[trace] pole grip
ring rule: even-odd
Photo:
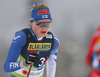
[[[28,72],[27,77],[29,77],[30,72],[32,67],[34,63],[35,62],[31,62],[31,64]],[[38,54],[39,54],[39,50],[38,52],[34,52]],[[33,53],[33,52],[32,51],[32,53]]]

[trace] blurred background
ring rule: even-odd
[[[87,77],[89,73],[91,70],[91,68],[86,65],[85,60],[87,52],[92,35],[97,27],[99,26],[100,22],[100,0],[15,0],[0,0],[0,70],[0,77],[10,77],[10,73],[5,73],[3,68],[6,60],[9,49],[10,46],[15,33],[17,31],[21,30],[21,29],[29,27],[28,25],[30,20],[31,15],[31,11],[30,9],[33,3],[42,3],[48,6],[50,9],[52,16],[53,21],[50,30],[56,35],[57,35],[60,41],[60,46],[58,54],[57,66],[56,77]],[[46,77],[46,74],[44,74],[44,77]]]

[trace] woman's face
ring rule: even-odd
[[[32,29],[35,34],[38,38],[46,36],[47,32],[48,33],[50,26],[50,24],[48,27],[44,26],[45,27],[38,27],[40,26],[35,24],[37,23],[35,22],[33,22],[32,24],[31,22],[32,28]],[[39,22],[50,22],[52,20],[46,19],[44,20],[40,20],[36,22]]]

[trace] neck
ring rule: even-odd
[[[39,37],[41,38],[38,38],[38,40],[42,40],[43,37]]]

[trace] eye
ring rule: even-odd
[[[40,22],[36,22],[36,25],[40,25],[42,23]]]

